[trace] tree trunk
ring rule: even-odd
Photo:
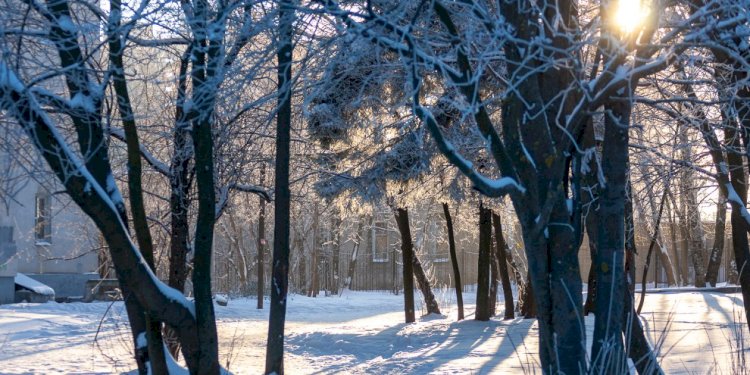
[[[681,262],[680,267],[682,268],[682,272],[684,276],[685,285],[687,286],[691,283],[691,279],[689,269],[689,256],[690,252],[689,245],[689,226],[687,216],[684,207],[684,202],[681,198],[682,207],[677,210],[677,221],[679,233],[679,247]],[[671,198],[673,201],[673,206],[678,207],[675,198],[670,191]]]
[[[332,247],[332,254],[331,275],[330,290],[332,294],[339,294],[339,271],[341,243],[341,229],[342,221],[338,210],[334,210],[334,217],[332,225],[333,236]]]
[[[188,114],[185,109],[187,90],[188,68],[193,49],[189,46],[184,52],[181,58],[179,70],[173,139],[174,149],[170,164],[170,241],[168,281],[168,285],[184,294],[185,284],[188,275],[187,256],[190,250],[189,229],[189,219],[188,215],[190,206],[189,192],[191,185],[190,175],[192,171],[190,163],[193,157],[193,148],[190,143]],[[177,358],[180,347],[176,333],[170,327],[165,327],[165,336],[168,349],[173,357]]]
[[[680,187],[680,194],[684,204],[686,220],[684,233],[686,237],[689,257],[693,266],[695,276],[693,284],[697,287],[705,287],[705,245],[703,239],[703,231],[698,204],[697,193],[694,184],[694,174],[691,168],[683,168],[683,170]],[[680,132],[680,137],[681,143],[688,146],[683,148],[683,161],[692,162],[692,154],[687,131],[687,126],[683,126],[683,131]]]
[[[284,347],[284,330],[287,302],[289,262],[290,212],[290,188],[289,177],[292,83],[292,71],[294,6],[294,1],[285,0],[279,2],[279,37],[277,57],[278,65],[278,101],[277,124],[274,206],[274,240],[270,310],[265,368],[265,374],[284,375],[283,355]]]
[[[313,235],[311,261],[310,267],[311,273],[311,278],[308,290],[308,297],[317,297],[319,290],[319,248],[320,244],[319,221],[318,205],[316,203],[314,207],[313,219]]]
[[[190,250],[189,235],[189,220],[188,216],[190,201],[188,196],[191,183],[190,175],[191,173],[190,162],[193,156],[193,149],[189,142],[189,126],[184,108],[187,89],[187,71],[190,59],[192,48],[188,47],[183,55],[180,64],[177,100],[175,115],[175,129],[173,134],[174,152],[171,161],[170,170],[170,257],[168,285],[184,293],[185,283],[187,276],[187,254]]]
[[[597,243],[599,232],[599,182],[598,178],[600,161],[600,152],[597,148],[597,144],[594,126],[592,117],[590,117],[584,130],[583,139],[583,144],[587,151],[591,156],[587,158],[582,158],[582,164],[581,169],[587,171],[582,173],[581,209],[586,211],[582,214],[584,224],[588,239],[590,265],[587,280],[587,296],[583,308],[583,313],[586,315],[594,311],[596,295],[596,269]]]
[[[716,286],[719,271],[722,261],[724,246],[724,241],[726,217],[726,197],[721,189],[718,200],[716,217],[714,231],[714,240],[705,277],[707,283],[714,287]]]
[[[298,277],[299,293],[306,296],[308,289],[307,266],[307,257],[305,251],[304,243],[301,236],[298,232],[295,238],[295,247],[298,251]]]
[[[155,272],[153,244],[151,233],[148,225],[144,203],[142,183],[142,169],[139,139],[124,72],[124,68],[122,55],[125,47],[122,43],[120,32],[121,8],[121,0],[110,0],[110,19],[108,25],[108,40],[110,61],[115,68],[113,72],[113,84],[117,99],[118,107],[126,138],[128,166],[128,184],[133,224],[140,251],[151,270]],[[128,303],[128,313],[143,319],[145,326],[146,348],[141,347],[137,336],[141,326],[133,330],[136,346],[136,356],[140,374],[147,368],[157,374],[166,374],[167,370],[160,322],[148,314],[144,314],[133,296]],[[124,291],[130,291],[125,285]],[[145,349],[147,355],[143,355]]]
[[[408,212],[407,208],[400,208],[396,210],[398,214],[396,217],[399,229],[402,239],[402,253],[404,249],[404,242],[408,245],[407,251],[410,255],[410,258],[406,258],[412,265],[411,270],[423,297],[427,310],[427,314],[440,314],[439,306],[431,290],[428,279],[418,258],[414,250],[410,232],[410,226]],[[406,283],[404,287],[406,289]]]
[[[518,291],[518,299],[516,309],[525,319],[536,317],[536,306],[534,301],[533,290],[529,281],[529,276],[528,270],[525,280],[520,270],[514,259],[512,252],[509,247],[506,247],[506,258],[512,270]]]
[[[500,276],[499,273],[499,268],[497,254],[496,250],[491,241],[490,248],[490,286],[489,291],[488,310],[491,317],[496,315],[497,294],[498,290],[498,284]]]
[[[659,234],[659,230],[661,226],[661,221],[663,214],[663,210],[666,204],[668,198],[670,181],[672,176],[671,177],[671,170],[666,181],[660,204],[654,224],[654,233],[652,236],[646,256],[642,278],[642,287],[640,301],[637,309],[637,313],[640,314],[644,303],[647,283],[647,278],[653,251],[655,246],[657,246],[657,241]]]
[[[591,367],[594,373],[622,373],[627,370],[625,352],[621,335],[623,320],[625,289],[626,285],[624,275],[625,206],[628,163],[628,134],[630,111],[630,104],[617,102],[607,104],[605,119],[605,132],[603,144],[603,154],[608,156],[602,161],[602,171],[608,182],[600,194],[600,206],[601,224],[599,231],[596,263],[597,267],[597,293],[594,311],[596,315],[591,356]]]
[[[525,319],[529,319],[536,318],[538,314],[535,300],[534,291],[532,286],[530,282],[530,275],[527,273],[526,281],[522,284],[518,284],[520,289],[519,294],[519,312]]]
[[[665,272],[667,279],[667,284],[671,286],[674,285],[679,285],[677,276],[676,278],[674,263],[663,238],[661,226],[658,231],[657,242],[659,246],[657,256],[658,254],[658,260]],[[646,177],[646,183],[648,186],[648,199],[651,215],[655,223],[658,209],[655,199],[656,194],[653,190],[654,184]],[[634,202],[638,208],[644,218],[647,216],[642,204],[637,201]],[[641,226],[648,232],[651,231],[645,223]],[[672,170],[670,169],[668,173],[670,182],[672,179]],[[663,223],[663,215],[658,222]],[[657,266],[654,271],[658,272],[660,268]]]
[[[347,276],[344,282],[344,289],[350,289],[356,268],[356,264],[359,250],[363,238],[364,224],[365,219],[360,217],[359,223],[357,229],[355,233],[354,244],[352,249],[352,253],[350,258],[348,267]]]
[[[453,223],[449,208],[448,203],[442,203],[443,211],[446,222],[449,245],[449,249],[454,279],[454,286],[456,294],[458,313],[458,319],[459,321],[464,319],[464,311],[462,289],[462,285],[460,273],[460,269],[457,258]]]
[[[674,257],[674,264],[677,266],[674,269],[676,273],[677,285],[686,285],[686,276],[682,272],[682,267],[680,267],[681,261],[680,254],[677,237],[677,226],[675,220],[675,211],[673,205],[670,204],[670,200],[667,200],[666,204],[669,206],[669,213],[668,217],[669,221],[670,236],[671,250]]]
[[[417,282],[417,284],[422,294],[427,310],[427,314],[441,314],[437,301],[433,293],[425,272],[415,252],[412,249],[412,259],[414,276]]]
[[[197,369],[200,374],[219,374],[218,340],[211,286],[211,280],[214,225],[216,220],[215,177],[214,169],[213,140],[214,108],[213,103],[216,99],[216,86],[213,80],[217,73],[216,59],[221,46],[215,39],[217,35],[212,35],[208,41],[203,40],[199,41],[200,48],[193,48],[191,77],[193,86],[193,105],[189,115],[191,120],[193,144],[195,156],[196,183],[198,190],[198,210],[195,231],[192,279],[196,321],[198,329],[200,352]]]
[[[265,219],[266,201],[263,197],[259,197],[258,235],[257,244],[257,309],[263,309],[264,299],[264,291],[265,287],[264,283],[265,253],[266,238],[265,237]],[[260,174],[260,185],[264,186],[266,169],[264,164],[261,169]]]
[[[641,322],[637,314],[634,309],[634,301],[632,294],[628,294],[625,299],[624,310],[625,322],[622,326],[623,334],[625,335],[628,355],[631,359],[640,375],[662,375],[663,373],[655,354],[650,344],[647,339]],[[636,286],[634,285],[626,285],[627,290],[633,290]],[[631,267],[635,268],[634,263]]]
[[[636,268],[635,257],[637,254],[637,249],[635,237],[635,230],[633,206],[633,199],[631,185],[628,171],[628,179],[626,189],[625,214],[625,272],[628,298],[634,298],[634,294],[636,281]],[[627,314],[630,311],[625,310]]]
[[[478,260],[477,283],[477,291],[475,315],[475,319],[481,321],[486,321],[490,319],[489,302],[490,267],[491,253],[491,214],[489,209],[486,209],[480,202],[479,211],[479,241]]]
[[[734,189],[739,199],[739,202],[733,202],[730,217],[732,240],[734,251],[736,268],[739,275],[739,281],[742,291],[746,317],[748,324],[750,324],[750,263],[750,245],[748,242],[748,233],[750,226],[741,211],[742,207],[746,206],[747,200],[747,176],[744,169],[742,157],[738,154],[734,152],[728,152],[727,157],[728,167],[731,178],[731,185]],[[731,126],[727,126],[726,129],[725,139],[729,139],[734,140],[734,149],[738,149],[739,145],[739,141],[736,132]]]
[[[710,124],[704,116],[700,124],[703,138],[707,145],[717,172],[717,179],[720,189],[724,190],[732,209],[731,216],[732,239],[736,264],[743,296],[743,302],[745,309],[746,321],[750,323],[750,268],[747,263],[750,259],[750,248],[747,235],[750,225],[744,216],[747,212],[746,204],[747,200],[747,177],[745,173],[742,156],[736,152],[728,152],[725,160],[720,143]],[[722,115],[725,125],[725,139],[730,140],[732,148],[736,150],[740,146],[736,131],[736,124],[731,114],[727,113],[727,109],[722,107]]]
[[[503,235],[501,219],[498,214],[493,214],[492,216],[496,242],[496,251],[499,269],[498,270],[502,283],[503,292],[505,304],[505,308],[504,319],[514,319],[514,304],[512,291],[510,283],[510,279],[507,267],[507,257],[506,255],[509,251],[508,247]]]
[[[413,251],[413,246],[411,236],[407,209],[403,208],[398,208],[395,212],[395,216],[401,237],[401,243],[403,271],[404,303],[405,323],[410,323],[415,322],[414,293],[414,275],[412,258],[414,258]]]

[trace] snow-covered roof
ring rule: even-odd
[[[41,295],[54,296],[55,294],[54,290],[50,287],[21,273],[17,273],[15,277],[15,283],[26,289],[28,289],[36,293]]]

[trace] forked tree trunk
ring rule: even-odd
[[[497,214],[493,214],[492,216],[496,242],[496,256],[498,260],[498,270],[502,284],[505,306],[504,319],[514,319],[514,304],[512,291],[509,274],[507,266],[507,254],[509,250],[502,231],[502,225],[500,216]]]
[[[404,249],[404,242],[409,246],[407,250],[411,258],[406,258],[412,265],[412,269],[413,275],[422,294],[427,311],[427,314],[440,314],[439,306],[433,294],[426,274],[414,250],[410,232],[410,226],[408,212],[407,208],[400,208],[396,210],[398,214],[396,217],[402,240],[402,252]]]
[[[408,211],[402,207],[395,210],[395,216],[401,237],[402,263],[403,271],[404,302],[405,322],[410,323],[415,322],[414,291],[414,275],[412,259],[413,257],[413,246],[410,231],[408,215]]]
[[[475,319],[481,321],[486,321],[490,319],[489,302],[490,294],[489,296],[491,249],[491,214],[489,209],[486,209],[480,202],[479,211],[479,243],[478,260],[477,283],[477,293],[476,302]]]
[[[449,245],[449,249],[453,271],[454,281],[454,286],[457,300],[458,316],[459,321],[464,319],[464,312],[461,277],[460,273],[460,269],[457,258],[453,224],[452,217],[447,203],[443,203],[442,205],[447,228]]]
[[[145,260],[152,271],[156,270],[154,262],[153,240],[148,225],[144,203],[142,183],[142,168],[140,152],[140,145],[135,118],[132,108],[125,76],[122,56],[125,48],[122,44],[120,32],[121,8],[121,0],[110,0],[110,19],[108,31],[109,56],[112,64],[115,68],[113,72],[113,84],[127,144],[128,186],[134,227],[139,248]],[[136,304],[135,298],[130,298],[128,313],[138,316],[142,314],[145,322],[146,338],[146,347],[142,347],[136,337],[136,356],[139,367],[139,372],[143,372],[148,362],[148,369],[158,374],[165,374],[167,371],[161,327],[161,323],[150,315],[142,312],[142,306],[137,306],[141,311],[133,311]],[[127,285],[123,290],[128,291]]]
[[[414,275],[418,286],[422,294],[428,314],[441,314],[437,301],[433,293],[424,269],[415,252],[412,251],[412,259]]]

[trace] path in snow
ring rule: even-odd
[[[470,319],[455,323],[456,310],[449,292],[444,290],[441,296],[445,317],[426,317],[411,325],[403,325],[402,296],[372,292],[347,292],[342,296],[311,298],[296,295],[290,297],[287,327],[285,366],[288,374],[366,373],[370,374],[485,373],[539,373],[536,360],[537,328],[533,320],[476,322]],[[135,364],[130,359],[130,338],[122,303],[99,303],[61,303],[0,305],[0,373],[117,373],[132,370]],[[740,295],[711,292],[648,294],[643,316],[654,343],[661,340],[662,363],[667,373],[733,373],[733,365],[737,363],[735,337],[738,333],[747,337],[745,325],[735,324],[745,320]],[[255,300],[231,300],[228,307],[217,306],[222,363],[236,374],[257,374],[263,371],[268,310],[255,310]],[[587,317],[587,338],[591,339],[594,317]],[[101,328],[96,343],[94,337],[101,320]],[[467,293],[465,299],[472,302],[476,296]],[[473,311],[474,305],[467,305],[467,315]]]

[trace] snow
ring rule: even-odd
[[[403,296],[380,292],[344,292],[343,296],[313,298],[296,295],[289,295],[285,343],[285,368],[294,374],[331,373],[425,374],[432,373],[540,373],[536,354],[538,329],[535,320],[516,319],[505,321],[495,318],[487,322],[473,321],[473,304],[466,305],[467,321],[455,322],[456,310],[452,289],[435,290],[445,316],[427,316],[412,324],[403,324]],[[89,303],[0,305],[0,363],[4,372],[82,373],[111,373],[129,372],[135,368],[130,352],[132,344],[123,303]],[[648,293],[642,319],[651,339],[664,355],[660,359],[666,373],[731,373],[737,361],[738,333],[747,337],[740,294],[690,289],[664,293]],[[254,374],[263,372],[268,310],[257,310],[254,299],[234,299],[229,307],[216,306],[219,332],[221,363],[235,374]],[[593,315],[586,318],[589,346],[593,328]],[[475,293],[464,293],[467,303],[475,300]],[[96,331],[101,322],[101,329],[97,338]],[[418,310],[423,305],[418,298]]]
[[[21,273],[17,273],[15,277],[15,283],[21,286],[38,294],[48,296],[54,296],[55,294],[54,290],[48,286],[29,277]]]
[[[78,92],[70,99],[69,105],[73,108],[79,108],[85,111],[90,112],[95,112],[96,110],[93,100],[91,97],[80,92]]]
[[[147,339],[145,333],[146,332],[140,332],[136,339],[136,346],[139,348],[143,348],[147,347]]]
[[[77,28],[75,24],[69,16],[61,15],[57,20],[58,26],[65,31],[69,33],[74,34],[77,32]]]

